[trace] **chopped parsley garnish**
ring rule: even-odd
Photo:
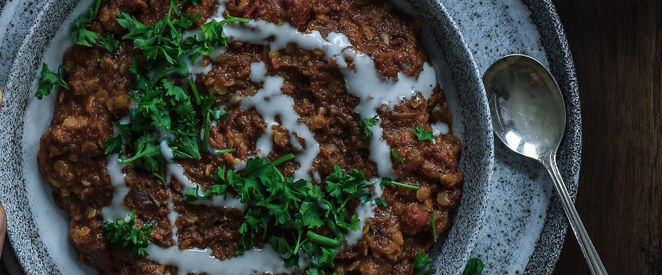
[[[382,199],[375,199],[374,201],[375,205],[380,206],[386,207],[388,204],[388,202]]]
[[[118,163],[125,164],[132,162],[134,162],[145,169],[148,172],[165,182],[162,169],[162,164],[166,163],[166,160],[161,153],[160,146],[154,144],[154,135],[150,134],[145,134],[136,140],[133,146],[135,152],[133,157],[123,160],[118,160]]]
[[[201,159],[200,150],[207,151],[212,119],[222,119],[228,117],[228,113],[211,109],[217,99],[212,93],[201,97],[193,80],[189,78],[191,96],[181,87],[174,85],[167,77],[174,74],[185,77],[189,74],[185,60],[186,56],[196,53],[191,48],[187,48],[182,39],[184,31],[192,26],[201,15],[184,16],[176,6],[182,2],[171,0],[169,9],[164,18],[154,25],[144,25],[133,16],[126,13],[118,13],[117,23],[128,31],[121,39],[133,41],[134,48],[141,50],[146,62],[140,62],[141,58],[135,57],[130,69],[136,80],[133,90],[128,96],[136,106],[130,109],[130,123],[126,125],[113,124],[122,133],[105,141],[107,155],[114,153],[128,156],[119,163],[132,163],[165,182],[163,175],[163,167],[169,160],[162,155],[161,150],[163,139],[176,159]],[[230,18],[226,21],[205,24],[205,40],[199,41],[215,47],[227,44],[227,39],[223,33],[222,25],[229,22],[248,22],[245,18]],[[111,36],[103,35],[99,42],[100,46],[113,50],[119,43]],[[168,138],[162,137],[155,138],[153,133],[155,129],[172,134]],[[198,194],[191,192],[190,197]]]
[[[432,260],[428,257],[430,256],[422,251],[421,251],[415,255],[414,264],[415,271],[414,275],[423,275],[432,274],[436,272],[436,269],[425,269],[426,266],[432,263]]]
[[[463,273],[463,275],[481,275],[482,272],[484,268],[484,266],[483,262],[479,259],[475,258],[471,258],[468,262]]]
[[[37,92],[35,96],[39,99],[41,99],[45,96],[49,95],[55,85],[59,85],[66,89],[70,89],[70,86],[64,81],[59,72],[55,73],[51,72],[46,63],[44,63],[41,72],[41,76],[39,80],[39,87]],[[61,65],[58,69],[63,69],[68,66]]]
[[[227,38],[224,33],[223,28],[224,24],[237,22],[248,23],[249,19],[230,16],[227,18],[221,21],[212,20],[200,26],[200,32],[204,38],[203,42],[198,40],[197,36],[191,36],[184,41],[184,48],[187,49],[190,54],[189,58],[193,61],[201,55],[210,55],[214,49],[223,46],[223,47],[227,46]]]
[[[201,157],[199,149],[198,144],[194,138],[188,137],[181,137],[172,142],[168,139],[166,142],[173,152],[173,157],[183,159],[193,159],[197,160],[201,159]]]
[[[424,131],[421,127],[414,126],[413,129],[413,130],[417,137],[419,141],[432,140],[434,139],[433,133],[431,132]]]
[[[106,33],[102,35],[101,35],[99,40],[97,44],[98,45],[103,48],[104,48],[110,52],[115,52],[119,47],[120,42],[116,40],[112,33]]]
[[[208,198],[209,196],[214,195],[221,195],[225,193],[227,189],[227,185],[213,185],[206,190],[203,195],[199,195],[199,187],[201,186],[196,186],[195,190],[192,188],[187,190],[187,191],[184,196],[187,203],[193,203],[199,200]]]
[[[433,213],[429,216],[431,216],[431,220],[432,230],[433,238],[434,242],[436,242],[438,237],[436,232],[436,228],[434,216],[434,213]]]
[[[94,8],[90,8],[89,13],[90,13],[89,17],[84,15],[80,15],[74,22],[75,25],[74,30],[71,34],[72,39],[75,44],[90,47],[97,43],[99,36],[98,34],[87,29],[91,26],[92,20],[96,18],[100,7],[106,0],[97,0]]]
[[[393,156],[397,163],[402,164],[404,164],[404,162],[402,158],[398,156],[395,150],[396,149],[391,148],[390,151],[391,151],[391,155]]]
[[[118,136],[111,137],[107,139],[106,138],[105,145],[106,146],[105,153],[106,155],[118,153],[116,154],[123,154],[124,150],[124,146],[121,135],[116,135]]]
[[[157,85],[149,85],[139,93],[134,92],[128,96],[137,103],[137,107],[130,109],[130,123],[126,125],[113,124],[120,132],[120,136],[111,137],[106,142],[106,154],[116,153],[128,155],[127,149],[133,152],[132,156],[118,162],[123,163],[134,162],[138,167],[142,168],[152,175],[164,181],[162,167],[168,161],[161,153],[160,141],[154,137],[153,130],[161,128],[171,133],[175,137],[174,142],[166,139],[166,143],[172,151],[174,158],[187,159],[200,159],[201,157],[196,139],[197,133],[196,126],[198,122],[195,109],[188,96],[181,87],[175,86],[168,80],[164,79]],[[126,140],[126,144],[120,144],[121,140]]]
[[[236,152],[236,148],[228,148],[230,149],[217,150],[213,151],[213,154],[219,156],[217,155],[221,155],[223,154]]]
[[[162,137],[154,138],[153,129],[165,130],[171,134],[166,143],[173,153],[173,158],[201,159],[200,149],[207,150],[211,123],[212,118],[221,119],[228,117],[227,113],[211,109],[216,99],[214,95],[201,96],[194,85],[190,85],[193,99],[180,87],[173,84],[167,77],[174,74],[184,77],[189,74],[185,60],[186,56],[197,54],[197,50],[186,46],[183,40],[183,32],[192,26],[201,15],[184,16],[177,6],[183,2],[171,0],[168,11],[164,18],[154,25],[144,25],[131,15],[121,12],[117,15],[117,23],[127,31],[121,39],[133,41],[134,48],[141,50],[146,62],[140,62],[140,57],[135,57],[130,69],[136,79],[134,89],[128,97],[138,106],[129,110],[131,123],[126,125],[114,124],[120,131],[120,135],[106,139],[106,154],[118,154],[128,156],[119,163],[132,163],[163,181],[163,166],[169,161],[161,154]],[[71,36],[76,44],[90,47],[95,44],[112,52],[117,50],[119,43],[112,34],[99,35],[87,29],[92,25],[92,20],[97,17],[100,6],[107,0],[97,0],[95,6],[91,8],[89,16],[80,16],[75,22],[75,29]],[[232,22],[248,22],[248,19],[230,17],[222,22],[212,21],[201,26],[202,40],[196,42],[207,46],[210,55],[212,48],[227,45],[227,39],[223,32],[223,25]],[[59,73],[52,73],[44,63],[39,84],[39,89],[36,96],[40,99],[49,94],[55,84],[70,89]],[[187,0],[193,5],[199,4],[197,0]],[[202,121],[198,117],[198,113],[202,113]]]
[[[191,27],[196,18],[184,17],[175,20],[171,20],[172,6],[166,17],[155,25],[144,25],[138,21],[135,17],[126,13],[120,13],[117,20],[118,24],[130,31],[122,39],[129,40],[133,40],[134,48],[141,50],[144,56],[147,61],[144,69],[155,71],[152,79],[152,83],[156,83],[161,79],[171,74],[177,73],[183,76],[189,73],[184,60],[183,51],[180,44],[183,30]]]
[[[226,119],[230,117],[230,114],[227,112],[221,110],[221,109],[217,109],[213,111],[213,115],[215,120],[222,120]]]
[[[113,243],[121,246],[129,250],[134,254],[142,258],[149,256],[145,249],[150,244],[149,239],[152,235],[153,226],[150,224],[144,224],[142,228],[137,228],[135,224],[135,219],[136,211],[134,210],[128,214],[130,218],[128,222],[124,220],[116,220],[113,222],[105,221],[103,227],[107,232],[104,237]]]
[[[392,179],[385,177],[383,177],[381,182],[380,184],[381,188],[384,188],[389,185],[393,185],[396,186],[411,189],[418,190],[419,188],[418,186],[410,185],[407,184],[394,181]]]
[[[364,175],[360,170],[350,169],[345,174],[337,164],[333,171],[325,180],[325,188],[323,189],[309,181],[301,179],[285,178],[276,167],[294,158],[290,153],[271,162],[265,158],[248,158],[245,172],[241,174],[220,166],[214,178],[219,184],[213,186],[201,196],[198,189],[189,189],[186,194],[186,200],[190,203],[214,194],[220,195],[224,192],[223,188],[234,190],[243,203],[251,205],[239,230],[241,249],[235,253],[240,256],[246,250],[253,248],[256,239],[261,239],[272,245],[284,261],[287,267],[298,266],[299,256],[298,250],[302,249],[308,258],[316,260],[306,274],[320,274],[321,270],[332,268],[337,249],[345,242],[345,232],[360,230],[358,214],[350,215],[347,209],[351,202],[366,202],[370,196],[368,187],[371,183],[366,180]],[[319,232],[330,232],[326,236]]]
[[[367,119],[363,119],[362,122],[364,124],[364,128],[365,138],[371,137],[373,136],[373,132],[368,128],[374,126],[375,126],[379,120],[377,115],[376,115],[371,118]]]
[[[199,104],[201,110],[203,119],[202,124],[202,135],[201,133],[202,148],[207,148],[210,135],[211,124],[212,106],[215,102],[216,98],[212,93],[207,96],[202,98],[200,106]]]

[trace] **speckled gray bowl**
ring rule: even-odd
[[[32,99],[36,86],[36,75],[46,51],[59,31],[69,31],[72,10],[85,10],[93,1],[63,0],[45,2],[43,9],[26,35],[11,69],[6,86],[3,105],[0,111],[0,197],[10,218],[8,224],[9,237],[21,264],[27,274],[62,274],[93,273],[90,268],[77,262],[75,252],[68,242],[68,216],[63,210],[56,210],[50,194],[51,186],[42,179],[28,181],[26,175],[37,173],[36,155],[24,154],[35,150],[40,135],[25,135],[26,119],[26,111],[31,104],[42,104]],[[494,163],[493,137],[487,104],[479,74],[472,56],[457,27],[441,4],[434,0],[395,1],[397,6],[423,22],[422,39],[428,53],[439,73],[439,78],[444,85],[451,110],[454,115],[454,132],[463,140],[464,148],[462,166],[466,181],[460,206],[454,212],[452,228],[435,247],[432,255],[435,260],[433,267],[438,269],[440,274],[460,274],[474,246],[483,221]],[[53,114],[46,108],[39,110],[44,113],[39,119],[50,123]],[[64,30],[59,29],[64,24]]]

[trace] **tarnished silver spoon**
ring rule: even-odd
[[[556,163],[556,154],[564,133],[566,124],[566,111],[562,95],[556,82],[547,69],[535,59],[524,55],[509,55],[497,61],[489,67],[483,76],[483,80],[487,93],[495,135],[512,150],[527,157],[535,159],[542,163],[553,179],[554,186],[560,197],[562,204],[571,226],[587,261],[592,274],[607,274],[598,254],[595,249],[573,204],[564,183]]]

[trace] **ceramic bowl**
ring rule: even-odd
[[[10,240],[23,267],[27,274],[95,274],[94,269],[79,262],[75,251],[68,238],[69,222],[68,214],[54,205],[51,186],[39,175],[36,158],[41,134],[46,131],[52,118],[54,95],[38,102],[33,96],[37,87],[37,75],[43,61],[55,68],[61,62],[62,52],[56,52],[55,47],[69,42],[72,22],[78,15],[87,11],[94,1],[52,0],[45,3],[35,22],[26,34],[9,74],[0,115],[0,198],[9,216],[8,229]],[[453,226],[434,247],[431,255],[434,260],[432,267],[437,268],[439,274],[461,274],[474,246],[484,218],[494,163],[493,137],[486,96],[474,60],[458,28],[440,3],[434,0],[400,0],[392,2],[400,9],[421,21],[422,28],[420,36],[427,53],[438,72],[438,78],[445,90],[449,107],[454,116],[453,126],[454,132],[463,141],[463,154],[460,167],[465,173],[465,183],[459,207],[453,212]]]

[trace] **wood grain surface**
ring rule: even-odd
[[[662,274],[662,85],[662,0],[600,0],[588,1],[566,0],[553,0],[568,38],[577,73],[582,112],[583,130],[582,161],[576,206],[609,274]],[[573,234],[569,232],[554,274],[590,274],[581,252]]]

